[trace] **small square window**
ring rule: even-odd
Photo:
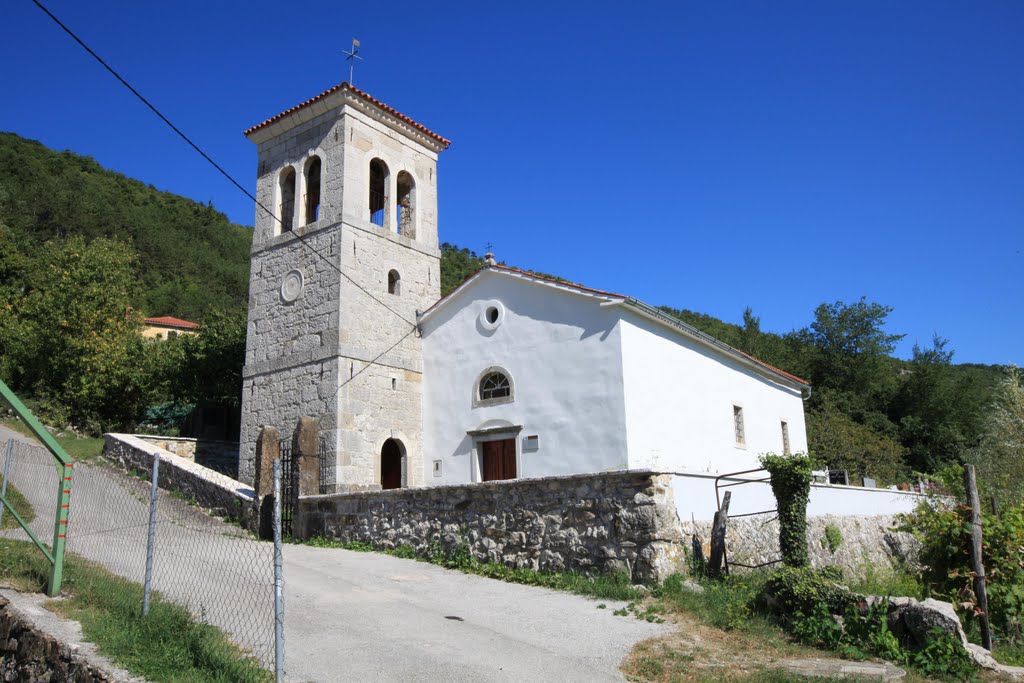
[[[734,405],[733,408],[734,429],[735,443],[741,445],[745,444],[745,437],[743,411],[742,406]]]
[[[442,460],[433,460],[433,477],[440,477],[442,474]]]

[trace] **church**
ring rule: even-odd
[[[437,203],[437,160],[450,141],[350,84],[343,83],[245,131],[258,148],[257,213],[253,238],[238,478],[251,482],[256,438],[264,425],[289,433],[300,416],[314,417],[324,437],[323,452],[334,458],[338,491],[384,489],[639,469],[667,472],[733,472],[757,467],[758,454],[807,451],[803,401],[811,390],[805,381],[747,355],[632,297],[553,280],[499,265],[490,254],[484,267],[441,299]]]

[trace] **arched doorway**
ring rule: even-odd
[[[384,443],[381,450],[380,464],[381,468],[381,484],[383,490],[402,488],[402,472],[403,450],[401,443],[395,439],[389,438]]]

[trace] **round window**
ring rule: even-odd
[[[304,283],[302,273],[297,270],[292,270],[284,276],[281,286],[280,293],[282,300],[287,303],[293,302],[301,295]]]
[[[490,301],[485,303],[479,318],[480,323],[485,330],[493,330],[500,326],[503,321],[505,313],[504,305],[497,301]]]

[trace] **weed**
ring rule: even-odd
[[[27,525],[35,519],[35,514],[34,509],[29,502],[11,482],[7,483],[6,497],[7,501],[24,521]],[[3,508],[3,519],[0,528],[5,529],[12,528],[21,526],[7,508],[0,502],[0,508]],[[0,487],[2,487],[4,477],[0,476]]]
[[[833,555],[842,544],[844,539],[840,530],[836,525],[828,524],[825,528],[823,537],[821,541],[822,547],[828,549]]]
[[[946,676],[961,680],[967,680],[975,676],[975,667],[969,656],[959,642],[951,636],[936,628],[932,633],[925,646],[920,650],[909,655],[908,662],[924,675],[931,676]]]

